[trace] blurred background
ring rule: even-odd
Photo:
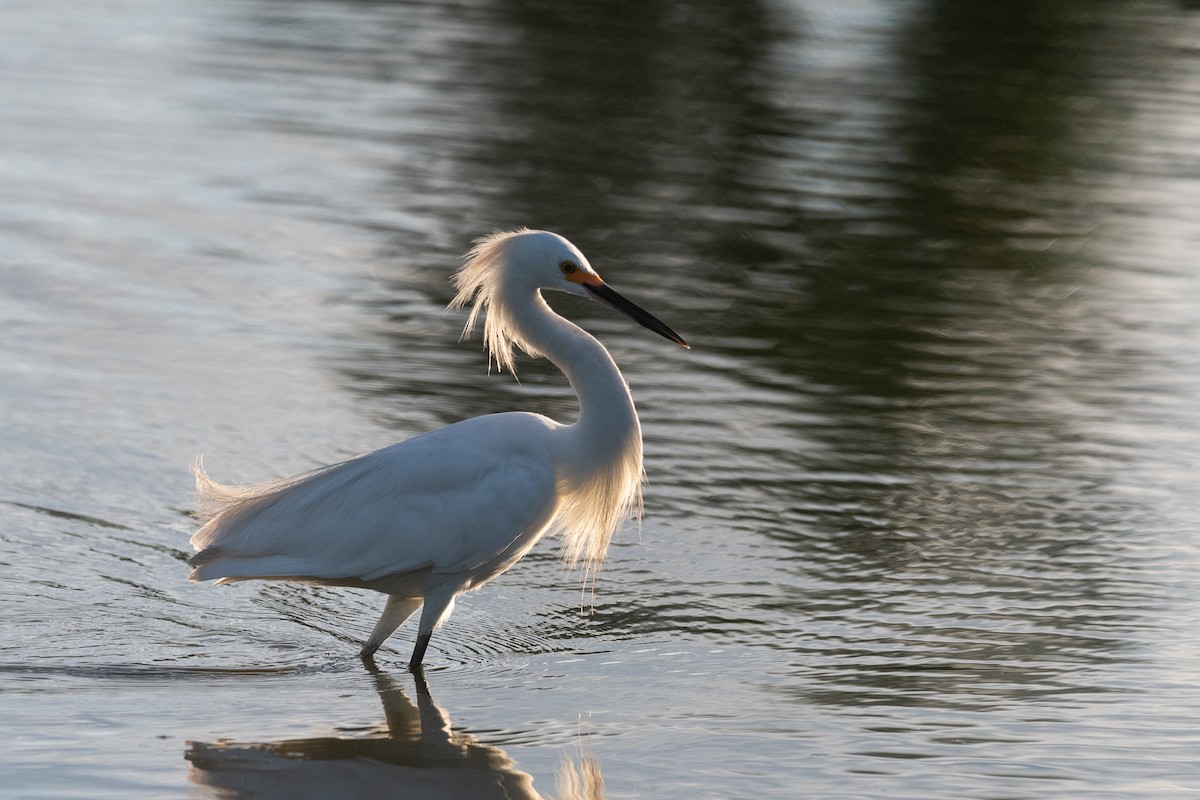
[[[1200,59],[1200,7],[1155,0],[780,0],[776,2],[117,0],[0,4],[0,735],[0,797],[321,797],[896,798],[1197,797],[1200,636]],[[567,235],[611,284],[678,330],[694,347],[685,352],[595,305],[565,297],[551,302],[606,342],[631,385],[646,436],[646,516],[620,533],[592,598],[548,543],[460,606],[431,647],[425,684],[403,670],[413,631],[398,632],[369,673],[355,655],[384,601],[370,592],[250,583],[217,588],[186,583],[192,462],[201,454],[215,479],[248,483],[311,469],[475,414],[521,409],[570,420],[575,398],[548,362],[521,360],[521,382],[488,371],[479,340],[458,341],[465,314],[445,311],[452,273],[474,237],[526,224]]]

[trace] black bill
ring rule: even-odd
[[[594,285],[585,283],[584,286],[595,299],[616,310],[628,316],[641,325],[678,344],[685,348],[691,349],[685,340],[664,323],[604,284]]]

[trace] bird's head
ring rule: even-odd
[[[647,328],[687,348],[687,343],[665,324],[609,287],[589,264],[585,256],[567,239],[552,232],[520,229],[516,231],[499,233],[478,240],[454,278],[454,284],[458,291],[450,307],[464,307],[474,299],[474,305],[464,329],[464,336],[470,333],[481,310],[488,309],[485,325],[485,340],[498,366],[513,371],[512,346],[514,340],[528,351],[526,344],[515,337],[516,328],[505,296],[510,289],[523,294],[544,290],[562,291],[598,301],[628,316]]]
[[[522,230],[498,235],[502,258],[499,268],[505,273],[504,280],[525,288],[563,291],[581,296],[588,296],[586,285],[599,285],[603,282],[584,256],[570,241],[555,233],[544,231]],[[497,237],[489,237],[478,244],[485,245]]]

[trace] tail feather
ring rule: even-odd
[[[190,538],[190,543],[198,552],[190,562],[194,565],[207,563],[220,556],[219,551],[212,547],[234,520],[250,512],[263,507],[288,489],[330,467],[281,479],[250,485],[229,485],[216,482],[207,475],[203,467],[202,458],[198,458],[192,468],[195,479],[195,495],[193,516],[206,524]]]
[[[204,470],[201,456],[193,465],[192,470],[195,480],[195,499],[196,507],[192,515],[202,521],[208,521],[235,507],[272,496],[310,477],[312,472],[252,485],[231,485],[218,483],[208,476]]]
[[[297,553],[288,549],[289,527],[269,522],[264,530],[259,525],[259,515],[270,514],[274,506],[290,497],[295,501],[294,491],[303,484],[310,484],[357,460],[353,459],[287,478],[246,486],[220,484],[207,475],[200,460],[193,465],[196,487],[193,515],[205,523],[189,540],[196,552],[188,562],[193,568],[188,580],[199,581],[218,579],[218,583],[257,578],[304,579],[312,575],[313,565]],[[343,471],[343,478],[354,476]],[[327,490],[339,484],[326,485]]]

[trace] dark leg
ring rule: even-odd
[[[410,671],[415,672],[422,670],[422,664],[424,656],[431,638],[431,633],[420,633],[417,638],[413,653],[408,666]]]
[[[448,582],[435,586],[426,592],[418,633],[413,653],[409,663],[409,670],[415,672],[420,669],[432,634],[442,621],[449,616],[453,608],[455,595],[462,587],[454,583]]]

